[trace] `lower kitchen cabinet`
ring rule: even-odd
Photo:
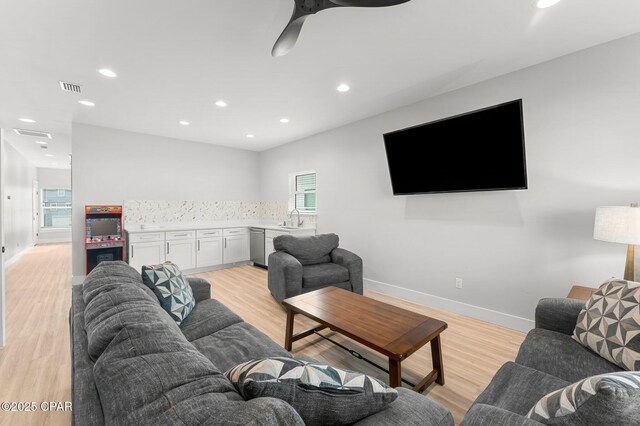
[[[162,241],[146,242],[137,242],[129,244],[128,257],[128,264],[139,272],[141,272],[143,265],[154,265],[163,263],[165,260],[165,244],[163,239]]]
[[[183,240],[166,241],[166,260],[175,263],[181,270],[196,269],[196,243],[195,239],[187,239]]]
[[[202,238],[197,240],[196,266],[198,268],[210,267],[220,265],[223,263],[223,239],[219,236],[214,238]]]
[[[248,261],[250,257],[249,246],[249,234],[244,234],[224,236],[223,258],[224,264]]]

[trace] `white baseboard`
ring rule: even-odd
[[[72,285],[81,285],[84,281],[86,277],[86,275],[83,275],[79,276],[73,276],[72,279]]]
[[[489,309],[453,300],[421,292],[416,291],[381,282],[364,278],[364,284],[366,289],[376,291],[391,296],[414,302],[427,306],[452,312],[520,331],[527,332],[534,328],[535,324],[533,320],[520,317]]]
[[[21,251],[5,261],[4,267],[6,268],[10,266],[17,261],[28,252],[28,251],[34,247],[33,244],[31,244]]]
[[[37,245],[54,244],[71,243],[72,239],[68,237],[54,238],[49,239],[47,238],[39,237],[38,240]]]

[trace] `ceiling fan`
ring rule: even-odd
[[[411,0],[294,0],[295,4],[292,16],[288,24],[276,42],[272,50],[272,56],[277,57],[285,55],[293,48],[300,34],[303,24],[308,17],[323,10],[336,7],[385,7],[398,5]]]

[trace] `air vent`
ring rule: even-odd
[[[71,83],[62,81],[59,81],[60,86],[62,90],[62,91],[76,93],[81,93],[81,86],[76,84]]]
[[[27,136],[41,138],[45,138],[52,139],[52,138],[51,134],[47,132],[37,131],[28,130],[24,129],[19,129],[15,128],[13,129],[15,133],[21,136]]]

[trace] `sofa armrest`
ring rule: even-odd
[[[211,298],[211,287],[210,283],[206,280],[201,278],[193,277],[188,277],[187,280],[192,290],[196,303],[201,301],[206,300]]]
[[[569,335],[572,335],[576,325],[578,316],[585,305],[584,301],[562,298],[548,298],[540,300],[536,308],[535,317],[535,324],[536,328],[541,328]]]
[[[467,413],[459,426],[540,426],[541,423],[520,415],[494,406],[483,404],[475,404]]]
[[[347,268],[349,271],[350,282],[354,293],[363,294],[363,266],[362,259],[355,254],[347,250],[340,248],[336,248],[331,253],[332,262]]]
[[[279,302],[287,298],[302,294],[302,282],[303,268],[301,263],[293,256],[283,251],[278,251],[271,254],[268,259],[268,288],[275,299]]]
[[[392,425],[415,426],[454,426],[454,420],[449,410],[421,394],[412,391],[406,388],[396,388],[399,394],[397,399],[381,411],[370,416],[355,423],[354,426],[369,426],[376,425],[385,426]]]

